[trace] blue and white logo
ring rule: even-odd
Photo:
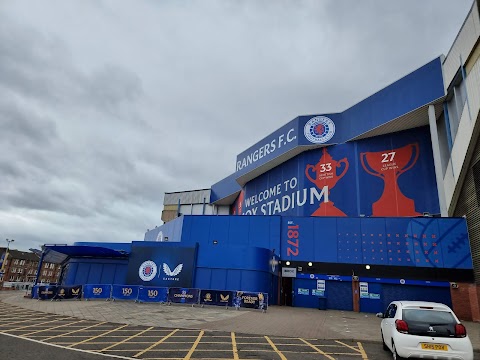
[[[304,134],[307,140],[313,143],[320,144],[324,143],[328,141],[332,138],[335,133],[335,125],[333,121],[329,118],[324,116],[318,116],[310,119],[305,125],[304,130]]]
[[[150,281],[155,278],[155,277],[157,273],[157,266],[154,261],[149,260],[142,263],[139,268],[139,276],[141,280],[146,281]]]

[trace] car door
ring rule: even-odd
[[[397,305],[392,303],[388,307],[386,311],[384,316],[385,316],[382,322],[383,325],[382,328],[385,343],[391,350],[392,344],[391,340],[392,338],[392,334],[394,330],[395,324],[395,316],[397,309]]]

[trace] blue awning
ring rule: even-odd
[[[109,248],[96,246],[87,246],[65,245],[44,245],[44,262],[61,263],[70,257],[78,257],[101,258],[127,258],[130,253],[122,249],[121,250],[117,250]]]

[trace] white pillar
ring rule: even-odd
[[[440,155],[440,149],[438,137],[438,131],[436,122],[436,118],[435,109],[433,105],[429,105],[428,112],[432,147],[436,178],[439,203],[442,218],[443,217],[448,217],[448,210],[446,206],[446,201],[445,192],[442,169],[443,169],[442,163],[442,159]]]

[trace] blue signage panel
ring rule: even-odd
[[[38,298],[42,300],[52,299],[55,297],[57,290],[57,286],[47,285],[45,286],[39,286],[38,291]]]
[[[178,303],[195,304],[199,302],[200,289],[187,288],[169,288],[168,296],[168,300],[173,303]]]
[[[108,284],[85,284],[83,287],[83,297],[86,299],[108,299],[111,297],[112,285]]]
[[[297,146],[299,137],[304,135],[299,134],[298,123],[298,118],[296,118],[270,135],[237,156],[236,167],[236,177],[249,172],[250,171],[291,150]]]
[[[115,300],[137,300],[138,296],[139,286],[129,285],[112,285],[112,298]]]
[[[248,182],[241,191],[233,210],[234,214],[257,215],[311,216],[350,217],[354,216],[385,217],[421,216],[425,212],[434,214],[439,213],[439,205],[428,126],[398,133],[371,138],[355,142],[319,148],[303,153]]]
[[[232,306],[233,300],[237,292],[228,291],[214,290],[206,290],[202,289],[200,295],[200,304],[211,305],[228,306]]]
[[[164,303],[168,301],[168,288],[156,287],[148,287],[140,286],[138,292],[138,301],[141,302],[164,302]]]
[[[191,287],[193,284],[193,275],[195,268],[195,264],[197,251],[196,247],[188,247],[172,246],[176,244],[166,244],[158,243],[154,245],[142,244],[136,244],[132,245],[132,250],[129,261],[127,279],[127,284],[137,285],[163,287]]]
[[[261,293],[241,291],[237,291],[233,303],[234,307],[241,307],[259,309],[266,310],[268,307],[268,293]]]
[[[57,289],[55,297],[57,299],[80,299],[82,296],[82,285],[66,286],[61,285],[63,286],[58,286]]]

